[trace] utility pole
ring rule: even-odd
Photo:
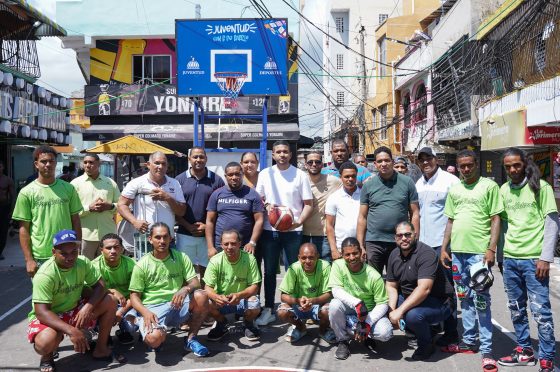
[[[366,72],[365,49],[365,28],[362,24],[360,31],[360,47],[362,67],[361,87],[362,89],[362,98],[361,113],[359,117],[359,153],[363,155],[365,150],[366,132],[365,117],[366,111],[367,89]]]

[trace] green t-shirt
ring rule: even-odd
[[[454,219],[451,235],[451,252],[458,253],[484,254],[489,246],[491,225],[491,217],[500,214],[503,210],[503,201],[497,184],[488,178],[480,177],[478,181],[473,184],[468,185],[463,182],[453,185],[448,192],[444,210],[444,214],[449,218]]]
[[[44,260],[52,257],[52,239],[57,232],[64,229],[72,229],[71,216],[82,211],[82,205],[78,195],[73,186],[63,180],[57,179],[52,185],[44,185],[35,180],[21,190],[17,198],[12,218],[16,220],[30,222],[31,247],[33,258],[37,260]]]
[[[211,258],[205,272],[204,279],[205,284],[213,288],[217,294],[226,295],[242,291],[250,286],[261,282],[261,275],[254,256],[244,251],[240,251],[240,257],[237,262],[233,263],[229,262],[223,251]]]
[[[133,270],[136,262],[131,258],[123,255],[121,255],[119,266],[113,268],[108,265],[107,264],[103,255],[100,255],[92,261],[93,264],[100,273],[108,289],[115,289],[128,299],[129,297],[129,287]]]
[[[539,203],[537,204],[534,194],[527,183],[522,189],[512,189],[508,183],[502,185],[500,191],[504,201],[504,210],[500,217],[508,222],[507,232],[505,236],[504,253],[504,257],[519,259],[528,259],[539,258],[541,253],[544,239],[544,222],[546,215],[557,211],[557,208],[553,191],[551,186],[546,182],[541,179],[540,184]]]
[[[59,314],[74,309],[81,298],[82,291],[84,286],[93,286],[101,277],[100,273],[95,267],[90,260],[83,256],[79,256],[75,264],[72,268],[67,270],[60,268],[52,257],[42,264],[32,280],[32,310],[28,316],[29,321],[35,320],[35,313],[33,304],[38,303],[50,304],[52,312]]]
[[[410,177],[394,172],[393,177],[388,180],[384,180],[381,176],[372,178],[365,182],[361,190],[360,197],[360,205],[368,205],[367,222],[366,241],[371,241],[394,242],[395,226],[400,222],[409,220],[409,211],[411,203],[418,203],[418,196],[414,182]]]
[[[280,285],[279,290],[295,298],[300,298],[304,296],[310,298],[318,297],[330,291],[328,284],[329,282],[330,267],[329,262],[319,259],[314,272],[310,274],[306,273],[299,261],[292,264],[289,268]]]
[[[353,296],[363,301],[370,312],[377,304],[386,304],[388,301],[388,296],[386,291],[384,282],[380,274],[372,267],[364,263],[362,270],[356,273],[350,271],[344,259],[339,259],[334,262],[331,269],[328,286],[329,288],[338,287],[342,288]]]
[[[171,301],[176,292],[188,282],[197,276],[191,261],[186,254],[171,248],[169,256],[163,260],[155,258],[152,253],[147,254],[140,259],[136,264],[133,270],[129,288],[130,292],[136,292],[141,293],[141,299],[144,305],[148,305],[159,304]]]

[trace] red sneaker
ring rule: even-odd
[[[511,355],[504,357],[500,358],[498,361],[499,364],[505,366],[528,366],[528,365],[532,366],[536,365],[537,361],[534,355],[534,351],[530,348],[524,348],[517,346],[513,351]]]
[[[540,362],[540,367],[539,372],[554,372],[554,366],[553,361],[549,360],[542,359],[538,362]]]

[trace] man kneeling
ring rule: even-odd
[[[329,328],[328,305],[331,295],[328,285],[330,266],[328,262],[320,259],[316,246],[311,243],[304,243],[300,248],[297,262],[291,265],[286,273],[280,286],[281,296],[281,303],[277,311],[278,317],[283,321],[292,324],[286,336],[286,341],[294,343],[307,334],[307,330],[303,321],[309,319],[319,321],[319,331],[320,337],[329,343],[337,342],[333,331]]]
[[[153,251],[143,256],[133,269],[130,287],[130,297],[132,305],[139,315],[138,324],[142,337],[147,345],[157,351],[166,338],[166,332],[168,328],[178,327],[185,322],[189,322],[190,334],[184,341],[184,348],[191,351],[197,356],[206,356],[210,353],[207,348],[198,341],[196,337],[202,323],[208,312],[208,297],[205,291],[199,290],[200,284],[191,261],[184,253],[169,248],[171,240],[170,229],[165,223],[158,222],[153,224],[150,230],[148,238],[153,247]]]
[[[88,259],[82,256],[78,256],[81,242],[78,240],[76,232],[72,230],[61,230],[54,236],[52,252],[53,256],[42,265],[33,279],[32,310],[29,315],[28,338],[29,342],[34,344],[35,351],[41,355],[40,370],[44,372],[51,372],[55,370],[53,356],[64,336],[68,335],[76,352],[85,353],[90,347],[83,330],[93,328],[98,321],[99,333],[95,349],[92,354],[94,359],[108,361],[113,361],[112,351],[108,346],[108,338],[115,319],[116,305],[106,293],[100,274]],[[119,362],[125,362],[124,357],[119,357]]]
[[[254,322],[260,311],[260,303],[257,295],[261,278],[255,257],[251,254],[241,250],[241,236],[237,230],[231,229],[223,232],[221,236],[221,246],[223,251],[212,257],[207,267],[203,278],[210,302],[210,314],[216,321],[215,327],[208,332],[208,340],[217,341],[224,337],[229,331],[225,315],[234,313],[243,317],[245,325],[245,335],[248,340],[255,341],[260,338],[260,333]]]
[[[357,239],[350,237],[343,240],[341,247],[343,260],[336,260],[333,264],[330,275],[329,283],[334,299],[330,302],[329,311],[330,323],[338,341],[338,345],[335,356],[338,359],[346,359],[350,356],[349,342],[352,338],[359,342],[364,342],[369,346],[373,346],[374,340],[387,341],[393,336],[393,327],[386,315],[388,310],[388,297],[382,277],[375,269],[362,261],[363,252]]]

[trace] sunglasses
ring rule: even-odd
[[[305,163],[309,165],[318,164],[322,164],[322,161],[318,160],[310,160]]]
[[[402,239],[404,237],[408,238],[412,237],[413,233],[412,232],[408,232],[406,233],[399,233],[395,234],[396,237],[400,239]]]

